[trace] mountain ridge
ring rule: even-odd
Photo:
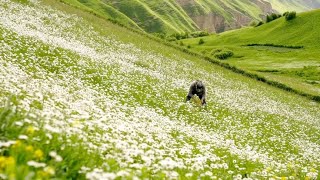
[[[229,0],[225,1],[219,0],[171,0],[159,2],[155,1],[137,0],[124,0],[120,1],[116,0],[61,0],[85,8],[107,18],[113,20],[130,27],[136,28],[149,33],[154,33],[167,35],[171,35],[177,33],[185,33],[199,31],[206,31],[212,33],[218,33],[233,29],[240,28],[249,24],[253,21],[259,21],[265,18],[267,14],[274,13],[282,13],[287,10],[300,12],[309,10],[320,7],[320,0],[310,0],[306,2],[301,0],[294,2],[290,0],[281,1],[275,0],[249,0],[241,1],[237,0],[233,1]]]

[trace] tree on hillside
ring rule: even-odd
[[[271,15],[267,15],[266,18],[266,23],[271,22],[273,19]]]
[[[201,38],[198,43],[199,45],[204,44],[204,40]]]
[[[281,14],[272,13],[272,14],[266,16],[266,23],[270,22],[281,17]]]
[[[288,21],[293,19],[296,18],[296,12],[294,11],[290,12],[283,13],[285,14],[286,21],[287,20]]]
[[[260,26],[264,24],[263,21],[261,21],[254,27],[256,27]]]

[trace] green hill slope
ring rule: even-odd
[[[271,5],[266,2],[256,1],[223,1],[219,0],[211,1],[206,0],[202,1],[188,1],[184,0],[176,1],[172,0],[159,2],[160,1],[127,0],[125,1],[109,0],[84,0],[80,1],[72,0],[62,0],[65,2],[79,6],[80,3],[94,12],[96,11],[104,16],[108,18],[120,20],[121,23],[128,24],[128,18],[135,22],[136,24],[147,32],[152,33],[159,33],[168,34],[190,32],[205,30],[212,32],[219,32],[234,28],[238,28],[249,23],[253,19],[259,19],[266,14],[272,11]],[[110,14],[115,15],[121,15],[119,19],[115,16],[110,16]],[[124,13],[127,18],[121,17]],[[111,6],[114,9],[110,9]],[[115,8],[117,12],[114,12]]]
[[[106,1],[96,0],[77,1],[75,0],[64,0],[64,1],[74,5],[80,4],[88,8],[92,11],[97,12],[104,17],[118,21],[122,24],[127,25],[134,27],[129,22],[134,22],[134,26],[135,25],[147,32],[152,33],[170,33],[168,34],[176,33],[191,32],[195,31],[199,29],[198,27],[186,13],[179,7],[175,1],[165,1],[161,2],[155,1],[146,1],[134,0],[118,1],[104,0]],[[118,16],[119,14],[126,17],[119,19]],[[126,21],[122,21],[123,18]],[[109,8],[102,8],[107,7]]]
[[[111,6],[110,6],[102,1],[98,0],[80,0],[82,1],[74,0],[67,0],[69,1],[64,1],[70,4],[77,6],[76,7],[84,9],[88,11],[93,12],[101,16],[113,21],[120,22],[124,25],[129,27],[136,28],[143,31],[137,24],[124,14],[119,11]]]
[[[207,40],[207,45],[212,45],[224,43],[227,44],[241,44],[260,43],[262,44],[266,43],[270,43],[288,45],[301,45],[307,48],[312,48],[319,47],[319,34],[320,26],[317,21],[320,17],[320,10],[315,10],[308,12],[299,14],[298,17],[291,21],[286,21],[284,17],[258,27],[254,28],[245,28],[238,30],[228,32],[217,35],[213,35],[211,41],[209,37]]]
[[[235,179],[248,178],[257,179],[282,178],[299,179],[319,179],[320,157],[320,111],[320,104],[232,72],[197,57],[189,55],[173,47],[168,47],[163,43],[135,33],[84,11],[71,7],[56,0],[35,1],[31,0],[0,0],[0,70],[0,179],[172,179]],[[207,107],[199,107],[196,102],[184,102],[190,83],[196,79],[202,80],[207,86]]]
[[[198,44],[199,39],[193,39],[182,41],[187,45],[191,46],[193,50],[203,53],[208,56],[212,56],[213,51],[218,50],[231,50],[234,54],[233,58],[228,59],[226,62],[246,70],[251,71],[277,81],[281,82],[301,91],[316,95],[320,95],[320,62],[318,57],[320,57],[319,49],[320,33],[320,27],[317,22],[320,17],[320,10],[315,10],[309,12],[298,14],[297,18],[287,22],[284,17],[258,27],[252,28],[245,28],[203,38],[205,43],[201,45]],[[285,46],[302,46],[305,48],[299,49],[295,49],[282,47],[275,47],[280,45]],[[244,46],[249,44],[269,44],[274,46]]]
[[[203,0],[199,1],[183,0],[154,1],[140,0],[124,0],[120,1],[116,0],[63,0],[63,1],[86,9],[98,14],[109,19],[112,19],[122,24],[143,30],[149,33],[159,33],[169,35],[176,33],[181,33],[198,31],[200,30],[212,32],[222,32],[228,30],[242,27],[247,25],[254,20],[258,21],[265,18],[266,14],[277,11],[281,13],[294,10],[299,12],[309,10],[320,7],[319,1],[295,1],[287,0],[283,1],[275,0],[264,1],[258,0],[233,1],[229,0]]]

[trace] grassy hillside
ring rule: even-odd
[[[320,55],[319,50],[320,46],[319,42],[320,38],[320,27],[317,22],[320,17],[320,11],[317,10],[299,14],[296,19],[287,22],[284,17],[258,27],[252,28],[245,28],[203,38],[205,44],[198,45],[199,39],[193,39],[182,41],[187,45],[191,46],[191,49],[203,53],[208,56],[213,56],[214,52],[218,50],[228,50],[233,52],[234,56],[225,61],[226,62],[246,70],[251,71],[264,76],[270,79],[278,81],[288,85],[296,89],[316,95],[320,95],[320,63],[319,59]],[[249,44],[268,44],[290,46],[302,46],[305,48],[299,49],[295,49],[283,47],[265,46],[244,46]]]
[[[173,1],[165,1],[161,2],[155,1],[147,1],[133,0],[121,1],[103,0],[105,1],[97,0],[85,0],[81,1],[73,0],[63,0],[63,1],[73,5],[81,4],[82,5],[94,12],[97,12],[104,17],[115,20],[125,25],[129,25],[133,28],[131,21],[135,25],[147,32],[152,33],[168,33],[170,34],[175,33],[192,32],[200,29],[197,26],[187,14]],[[125,18],[118,18],[119,14],[123,16],[124,14]],[[126,21],[121,21],[124,19]],[[102,8],[107,7],[109,8]]]
[[[189,8],[188,10],[188,6],[185,6],[187,13],[191,15],[192,16],[198,15],[202,15],[212,13],[220,14],[230,23],[234,20],[234,16],[233,11],[243,14],[245,14],[251,17],[256,19],[260,19],[259,15],[262,15],[263,13],[259,6],[253,2],[247,1],[240,1],[238,0],[234,1],[226,0],[228,1],[216,0],[204,0],[200,1],[195,1],[195,2],[194,6],[190,6],[196,9]]]
[[[175,33],[182,33],[198,31],[200,30],[212,32],[222,32],[227,30],[239,28],[248,25],[251,21],[264,19],[266,15],[272,12],[275,10],[281,13],[294,10],[299,12],[309,10],[320,7],[320,1],[295,1],[287,0],[283,1],[275,0],[264,1],[256,0],[251,1],[247,0],[243,1],[237,0],[203,0],[199,1],[179,0],[156,1],[138,0],[124,0],[120,1],[116,0],[61,0],[64,2],[90,11],[108,19],[110,19],[124,25],[142,30],[151,33],[158,33],[167,35],[171,35]]]
[[[223,1],[219,0],[211,1],[207,0],[199,1],[177,1],[173,0],[165,1],[153,1],[131,0],[122,1],[112,0],[62,0],[65,2],[78,6],[84,6],[88,9],[110,19],[114,19],[123,24],[128,25],[137,25],[145,31],[151,33],[160,33],[170,35],[174,33],[179,33],[192,32],[201,30],[216,31],[223,31],[231,28],[235,28],[249,23],[253,19],[260,19],[260,16],[266,14],[259,5],[250,1]],[[127,17],[123,17],[124,14]]]
[[[136,28],[143,31],[136,23],[124,14],[119,11],[111,6],[110,6],[102,1],[98,0],[66,0],[62,2],[65,2],[71,4],[77,7],[97,14],[100,15],[100,16],[113,21],[119,22],[124,25],[129,27]]]
[[[269,86],[263,83],[236,74],[198,58],[187,54],[115,25],[91,14],[71,7],[58,1],[0,0],[0,108],[0,178],[5,179],[146,179],[239,179],[243,178],[262,179],[319,179],[320,119],[319,104],[302,97]],[[184,102],[190,83],[196,79],[202,79],[207,86],[208,92],[207,107],[200,107],[194,102],[188,103]]]
[[[230,44],[235,44],[240,45],[254,43],[270,43],[288,45],[300,45],[304,46],[308,48],[320,48],[319,39],[319,35],[318,30],[320,29],[320,25],[316,22],[320,17],[320,10],[316,10],[307,12],[299,14],[298,13],[298,17],[291,21],[286,21],[284,17],[283,17],[271,22],[255,28],[249,27],[238,30],[230,31],[217,35],[213,35],[207,39],[206,45],[214,45],[223,43]]]

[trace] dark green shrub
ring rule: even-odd
[[[315,101],[320,102],[320,96],[313,96],[312,99],[313,100]]]
[[[273,47],[286,48],[295,49],[299,49],[304,48],[304,46],[300,46],[286,45],[280,45],[271,43],[267,43],[263,44],[251,43],[253,44],[248,44],[245,46],[269,46]]]
[[[202,37],[207,36],[210,34],[208,32],[204,31],[198,31],[196,32],[192,32],[191,35],[193,38]]]
[[[257,26],[258,22],[254,21],[251,21],[249,25],[250,26],[254,27]]]
[[[177,40],[178,40],[190,38],[195,38],[199,37],[208,36],[209,34],[208,32],[202,31],[195,31],[197,32],[188,33],[190,32],[179,33],[171,34],[170,36],[166,36],[166,38],[172,40],[170,41]]]
[[[180,33],[177,33],[170,35],[169,38],[173,38],[172,37],[176,39],[177,40],[179,40],[189,38],[189,34],[188,33],[184,33],[178,34]]]
[[[200,45],[205,43],[203,39],[201,38],[198,43]]]
[[[294,11],[290,12],[288,12],[285,16],[286,20],[288,21],[293,19],[296,18],[296,12]]]
[[[272,13],[271,15],[273,19],[274,20],[282,16],[279,14]]]
[[[176,39],[177,40],[175,37],[171,36],[167,37],[166,36],[166,40],[171,42],[172,41],[176,41],[177,43]]]
[[[233,56],[234,54],[232,51],[228,50],[214,49],[211,54],[212,55],[216,58],[222,60],[224,60],[228,58]]]
[[[261,20],[255,27],[256,27],[260,26],[264,24]]]
[[[270,22],[277,19],[281,17],[281,15],[279,14],[273,13],[271,14],[266,16],[266,23]]]
[[[271,22],[273,19],[274,18],[270,15],[267,15],[266,18],[266,23]]]

